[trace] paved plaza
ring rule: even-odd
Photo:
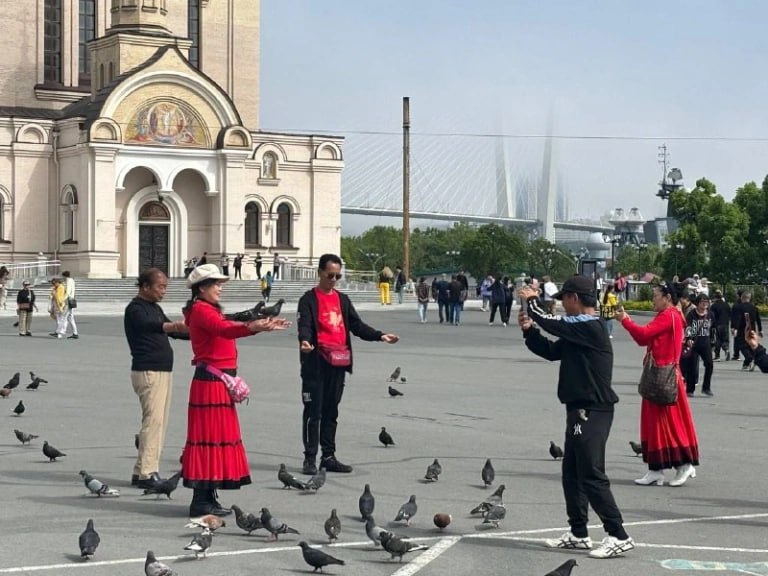
[[[0,403],[0,502],[4,524],[0,574],[123,576],[143,574],[144,555],[151,549],[182,576],[308,573],[297,544],[302,538],[345,560],[348,565],[329,567],[325,573],[374,576],[491,574],[541,576],[571,557],[579,559],[573,575],[684,575],[693,569],[768,575],[768,497],[765,490],[768,374],[741,372],[739,362],[715,364],[714,398],[692,398],[703,459],[696,478],[679,488],[634,486],[632,480],[644,474],[643,462],[632,454],[627,440],[638,438],[639,404],[636,387],[643,353],[620,327],[616,329],[614,386],[620,398],[607,455],[608,473],[636,549],[623,558],[596,561],[581,553],[544,549],[541,539],[558,536],[567,528],[558,464],[546,452],[550,439],[562,444],[564,426],[563,409],[556,399],[557,364],[537,359],[525,349],[518,327],[487,326],[487,314],[468,310],[460,327],[439,326],[433,306],[429,324],[419,325],[415,309],[382,310],[368,305],[362,317],[375,327],[402,335],[401,343],[392,346],[354,341],[355,373],[347,382],[338,431],[339,458],[355,467],[351,475],[334,474],[316,495],[281,489],[276,472],[281,461],[297,476],[301,468],[300,393],[295,325],[285,333],[260,335],[239,341],[241,373],[253,387],[251,403],[238,408],[254,484],[236,492],[220,492],[222,502],[256,512],[263,506],[302,534],[266,544],[263,530],[249,537],[237,529],[233,516],[215,536],[209,559],[196,561],[182,550],[195,532],[185,527],[191,492],[180,486],[171,500],[144,497],[130,483],[140,411],[129,381],[129,355],[119,316],[79,316],[80,340],[56,340],[46,336],[51,327],[45,317],[36,317],[33,338],[18,338],[9,311],[0,316],[0,383],[21,371],[23,385]],[[175,341],[176,365],[172,414],[161,472],[164,477],[176,471],[185,436],[187,391],[192,372],[189,344]],[[356,506],[365,483],[371,483],[377,523],[431,546],[398,563],[367,540]],[[490,493],[481,486],[480,469],[489,456],[496,467],[496,485],[506,483],[507,518],[498,529],[482,529],[468,511]],[[90,517],[103,540],[93,562],[80,562],[77,538]],[[120,498],[89,498],[77,472],[84,469],[121,492]],[[335,507],[343,524],[339,544],[326,549],[323,522]],[[398,508],[414,493],[420,508],[410,527],[390,524]],[[406,395],[392,400],[387,393],[387,376],[399,364],[408,382],[398,386]],[[423,483],[426,466],[437,456],[444,470],[437,483]],[[36,392],[23,390],[30,369],[51,381]],[[45,439],[68,455],[50,464],[40,450]],[[435,512],[451,513],[454,522],[441,534],[431,522]],[[376,440],[381,425],[390,431],[397,445],[386,449]],[[41,437],[24,447],[14,437],[14,427]],[[20,398],[28,408],[20,418],[12,413]],[[605,534],[595,525],[590,534],[598,542]],[[177,305],[168,305],[165,310],[176,318]],[[107,306],[90,310],[108,315]]]

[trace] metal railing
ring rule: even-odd
[[[0,263],[0,266],[5,266],[9,272],[9,277],[6,286],[9,288],[20,288],[23,281],[28,280],[35,282],[43,281],[60,274],[61,262],[57,259],[38,259],[38,260],[26,262]]]

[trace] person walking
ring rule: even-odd
[[[554,298],[554,294],[558,292],[557,286],[551,279],[550,275],[545,275],[541,278],[543,283],[542,290],[543,301],[545,308],[550,315],[554,315],[555,313],[556,300]]]
[[[131,354],[131,385],[139,399],[142,415],[137,458],[134,464],[131,484],[143,488],[155,488],[161,482],[160,461],[165,439],[171,403],[173,362],[174,356],[168,338],[188,339],[188,329],[183,321],[173,322],[168,318],[159,304],[167,293],[168,277],[159,268],[148,268],[137,277],[138,293],[124,309],[124,330]]]
[[[65,292],[64,296],[66,304],[64,315],[64,329],[61,335],[65,336],[70,325],[72,329],[72,334],[66,338],[71,339],[79,339],[78,329],[76,324],[74,310],[77,306],[75,281],[68,270],[62,273]]]
[[[56,330],[48,335],[61,339],[65,338],[67,325],[66,314],[67,307],[66,303],[64,282],[60,278],[55,278],[50,281],[52,286],[50,296],[49,306],[48,310],[51,318],[56,322]]]
[[[504,310],[505,314],[502,318],[504,324],[509,324],[514,301],[514,284],[511,278],[505,276],[502,280],[502,286],[504,287],[505,297],[505,301]]]
[[[7,307],[7,284],[10,276],[10,272],[6,266],[0,266],[0,308],[6,311]]]
[[[427,310],[430,297],[430,286],[427,285],[425,277],[421,277],[416,288],[416,293],[418,304],[418,311],[420,322],[423,324],[427,322]]]
[[[446,274],[442,274],[440,279],[437,283],[436,287],[437,293],[437,299],[439,314],[439,323],[442,324],[446,321],[450,324],[452,323],[452,309],[450,305],[450,283],[448,282]]]
[[[593,280],[584,276],[575,276],[566,280],[561,290],[553,296],[561,301],[566,317],[550,316],[538,300],[539,293],[531,286],[523,286],[518,293],[522,302],[527,302],[528,313],[521,309],[518,319],[528,349],[548,361],[561,360],[557,392],[559,400],[566,407],[566,429],[562,470],[562,482],[570,530],[559,538],[545,541],[549,547],[571,549],[592,549],[592,541],[588,534],[588,508],[590,504],[600,518],[607,534],[598,547],[590,551],[589,557],[604,559],[622,555],[636,547],[623,526],[623,519],[610,487],[610,482],[605,472],[605,449],[614,417],[614,406],[619,400],[612,388],[613,350],[603,321],[594,314],[597,303]],[[559,339],[551,341],[539,331],[548,332]]]
[[[207,252],[204,251],[203,254],[200,259],[196,261],[196,266],[202,266],[207,264]]]
[[[398,304],[403,304],[403,293],[406,283],[405,275],[401,267],[397,265],[395,276],[395,283],[394,287],[397,295],[398,300]]]
[[[711,389],[711,383],[713,372],[713,366],[711,340],[711,332],[714,325],[714,318],[709,309],[710,298],[702,292],[695,297],[696,307],[686,317],[687,326],[686,331],[686,345],[690,350],[690,354],[683,359],[683,376],[686,383],[686,393],[693,397],[699,376],[699,357],[703,361],[705,372],[702,388],[702,393],[708,396],[713,396]]]
[[[505,308],[506,299],[505,288],[502,282],[501,278],[496,278],[491,286],[490,309],[489,326],[493,326],[497,310],[500,312],[500,319],[504,327],[506,327],[506,317],[504,308]]]
[[[628,285],[628,281],[626,277],[621,274],[623,273],[618,272],[614,281],[613,288],[614,286],[614,291],[619,301],[623,301],[628,299],[625,293]]]
[[[644,326],[637,325],[622,308],[617,311],[616,318],[639,346],[647,346],[647,358],[652,358],[656,366],[666,366],[674,364],[677,380],[677,402],[671,405],[659,405],[643,398],[641,402],[640,433],[643,460],[648,466],[648,473],[633,482],[639,485],[664,485],[664,469],[676,468],[675,478],[669,482],[669,486],[680,486],[696,475],[695,466],[699,466],[699,449],[695,426],[685,391],[685,384],[679,364],[683,345],[683,336],[685,329],[685,319],[678,308],[679,288],[673,284],[668,283],[654,287],[652,301],[656,315],[653,320]]]
[[[238,278],[242,280],[242,271],[243,255],[239,252],[234,259],[233,262],[234,274],[234,278],[238,280]]]
[[[391,305],[390,292],[390,283],[393,277],[393,273],[388,266],[384,266],[378,276],[378,285],[381,305]]]
[[[304,449],[303,474],[314,475],[318,472],[316,460],[319,449],[321,453],[320,465],[329,472],[350,473],[353,467],[343,463],[336,457],[336,436],[339,405],[343,394],[346,373],[352,373],[353,359],[350,333],[365,341],[382,341],[393,345],[400,339],[397,335],[376,330],[362,321],[347,295],[336,290],[336,283],[342,276],[341,272],[342,262],[339,256],[332,254],[325,254],[320,257],[318,268],[319,279],[316,287],[307,291],[299,300],[297,313],[302,401],[303,405],[302,424],[302,440]]]
[[[281,260],[279,254],[276,252],[273,257],[272,278],[274,280],[280,279],[280,274]]]
[[[31,284],[29,280],[24,280],[22,284],[22,289],[18,291],[16,300],[17,304],[18,322],[18,330],[19,336],[32,336],[31,330],[33,311],[37,311],[37,307],[35,302],[36,298],[34,291],[30,288]]]
[[[725,361],[730,361],[731,357],[730,350],[730,343],[729,326],[731,314],[730,307],[724,299],[722,291],[718,289],[714,291],[714,300],[709,307],[714,319],[714,362],[720,362],[721,351],[725,353]]]
[[[194,490],[189,512],[191,518],[211,514],[224,517],[232,512],[218,502],[217,489],[232,490],[251,483],[249,465],[241,434],[237,410],[227,388],[217,373],[224,373],[233,377],[237,375],[237,350],[235,339],[250,336],[257,333],[285,329],[291,325],[283,318],[272,317],[245,323],[226,320],[222,314],[221,295],[223,286],[229,278],[220,273],[214,263],[196,267],[187,280],[187,285],[191,290],[191,297],[183,311],[191,342],[195,369],[189,392],[186,442],[182,455],[182,474],[184,486]]]
[[[226,253],[222,253],[220,260],[220,267],[222,272],[225,276],[229,276],[229,258],[227,254]]]
[[[263,259],[259,251],[258,253],[258,250],[254,259],[254,263],[256,271],[257,277],[259,280],[263,277],[262,276],[261,272],[263,263]]]
[[[733,337],[733,353],[730,360],[737,361],[740,359],[740,354],[739,343],[736,338],[737,331],[739,323],[743,317],[741,298],[744,290],[738,289],[736,295],[736,300],[731,308],[731,334]]]
[[[606,325],[610,339],[613,339],[613,324],[616,311],[618,304],[618,300],[614,289],[614,285],[606,285],[604,291],[600,309],[601,317],[606,321]]]
[[[741,296],[741,300],[735,329],[733,331],[738,349],[744,357],[743,361],[742,370],[754,370],[752,351],[750,347],[746,344],[745,335],[748,330],[755,329],[762,336],[762,329],[761,318],[757,308],[751,301],[751,292],[745,290]]]
[[[271,271],[267,271],[266,275],[261,278],[261,293],[265,303],[269,303],[273,282]]]
[[[456,275],[452,275],[449,285],[449,322],[455,326],[459,326],[461,321],[461,314],[463,303],[461,299],[463,290],[463,286],[457,279]]]
[[[481,282],[480,287],[480,296],[482,299],[482,311],[484,312],[488,311],[488,309],[491,299],[491,288],[494,283],[494,279],[492,275],[488,274],[486,278]]]

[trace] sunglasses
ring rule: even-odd
[[[328,280],[338,280],[342,279],[343,275],[339,273],[338,274],[330,273],[325,276]]]

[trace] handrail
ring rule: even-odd
[[[47,279],[60,273],[61,261],[57,259],[41,259],[39,260],[24,262],[13,262],[4,264],[0,264],[4,266],[8,269],[9,275],[7,286],[9,288],[17,288],[21,285],[21,281],[28,280],[36,281],[39,279]]]

